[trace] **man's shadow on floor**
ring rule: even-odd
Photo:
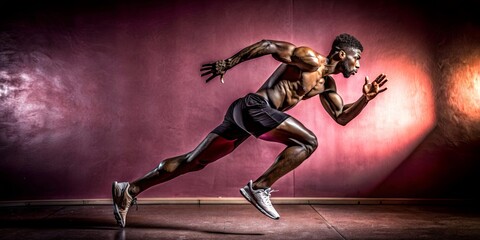
[[[127,227],[123,229],[116,225],[116,223],[110,219],[98,218],[83,218],[61,217],[55,217],[53,218],[27,219],[4,219],[0,220],[0,230],[4,229],[35,230],[52,230],[54,229],[58,231],[67,230],[112,230],[117,231],[115,234],[115,239],[126,239],[126,235],[130,232],[132,233],[136,231],[147,230],[186,231],[210,234],[229,235],[262,236],[264,233],[241,232],[229,231],[220,231],[214,228],[202,225],[188,226],[177,224],[162,223],[158,222],[144,223],[129,223]]]

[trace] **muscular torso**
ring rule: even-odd
[[[289,110],[302,100],[310,98],[323,92],[333,87],[334,87],[333,79],[327,76],[323,76],[324,67],[320,67],[314,71],[303,71],[298,67],[294,65],[281,64],[276,70],[256,93],[268,99],[275,106],[271,106],[281,111]]]

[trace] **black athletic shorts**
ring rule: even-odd
[[[215,128],[212,132],[230,140],[238,139],[247,137],[251,134],[258,138],[261,135],[275,128],[288,118],[290,117],[289,115],[276,109],[272,108],[267,100],[261,96],[249,92],[245,97],[238,99],[231,104],[226,113],[222,124]]]

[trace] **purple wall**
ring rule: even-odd
[[[44,4],[27,8],[14,6],[10,15],[2,16],[0,28],[0,181],[5,184],[0,200],[92,198],[108,198],[112,180],[133,180],[154,168],[162,159],[190,151],[222,120],[225,110],[233,100],[257,89],[279,64],[271,58],[266,57],[243,63],[227,73],[225,85],[216,80],[206,85],[199,72],[201,64],[228,57],[244,47],[262,39],[276,39],[309,46],[324,54],[328,53],[332,40],[338,34],[347,32],[359,37],[365,48],[359,74],[349,80],[337,75],[337,86],[346,103],[354,101],[360,96],[364,76],[374,77],[383,72],[389,76],[388,90],[370,103],[361,115],[346,127],[336,125],[326,113],[317,98],[304,102],[288,113],[301,121],[317,135],[320,146],[311,158],[290,174],[281,179],[274,187],[281,190],[276,196],[315,197],[471,197],[479,194],[471,186],[479,172],[480,114],[480,31],[478,20],[447,5],[432,13],[429,8],[408,3],[373,1],[361,4],[351,1],[174,1],[133,3],[119,2],[100,5],[86,3],[67,5]],[[238,188],[261,174],[284,146],[259,140],[252,137],[232,154],[210,165],[202,171],[188,174],[145,192],[141,197],[238,197]],[[444,20],[446,12],[452,17]]]

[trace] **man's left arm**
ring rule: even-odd
[[[335,87],[333,89],[320,94],[320,97],[322,104],[331,117],[340,125],[344,126],[357,116],[363,110],[369,101],[375,98],[378,94],[387,90],[387,88],[381,88],[388,80],[385,74],[381,74],[371,83],[367,82],[369,81],[368,77],[365,78],[365,83],[363,87],[363,95],[356,101],[352,103],[344,105],[342,98],[338,94]]]

